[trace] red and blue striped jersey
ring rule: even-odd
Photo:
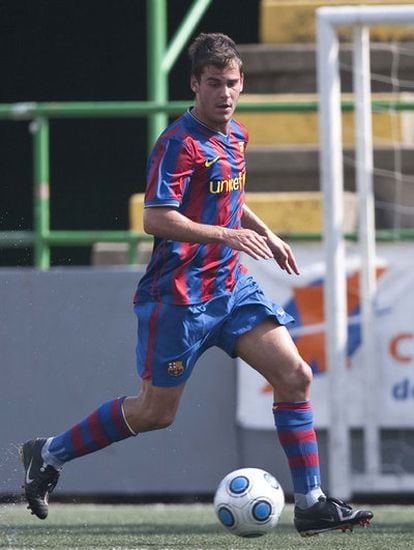
[[[232,119],[227,136],[208,128],[187,111],[161,134],[149,158],[147,172],[147,184],[144,203],[145,207],[170,206],[195,222],[216,225],[234,229],[240,229],[246,177],[244,150],[249,138],[244,126]],[[219,243],[203,244],[183,242],[155,237],[152,256],[145,273],[138,286],[135,301],[158,301],[183,305],[203,302],[231,291],[241,273],[247,271],[240,265],[238,252]]]

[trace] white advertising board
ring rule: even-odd
[[[347,285],[348,337],[347,356],[349,371],[348,388],[344,389],[349,400],[349,421],[351,427],[362,427],[366,421],[364,410],[367,399],[374,399],[377,404],[379,427],[412,427],[414,423],[414,243],[378,243],[377,248],[377,288],[375,304],[375,323],[371,330],[375,331],[377,376],[368,386],[365,380],[361,349],[359,282],[360,272],[360,263],[357,245],[347,245]],[[314,372],[312,391],[312,401],[315,417],[315,426],[321,428],[329,427],[329,373],[325,361],[323,286],[325,268],[322,243],[303,243],[292,245],[301,271],[301,276],[284,274],[273,261],[256,261],[244,256],[243,262],[271,299],[282,306],[295,317],[296,322],[288,328],[303,358],[311,365]],[[271,411],[273,400],[271,388],[262,377],[238,359],[238,384],[237,417],[239,425],[247,428],[274,429]]]

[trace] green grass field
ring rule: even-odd
[[[313,548],[331,550],[341,549],[364,550],[398,550],[414,548],[414,506],[372,506],[376,518],[368,529],[356,528],[353,533],[335,532],[304,539],[297,534],[292,525],[292,506],[286,506],[280,522],[274,533],[255,539],[241,539],[225,532],[218,523],[211,505],[164,505],[160,504],[142,505],[69,505],[52,503],[48,520],[42,521],[30,515],[23,505],[0,505],[0,548],[19,549],[137,549],[141,550],[162,549],[212,549],[216,550],[233,549],[276,549],[284,550]]]

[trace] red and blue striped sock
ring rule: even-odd
[[[301,402],[283,402],[275,403],[273,407],[273,412],[279,439],[287,457],[291,473],[295,495],[298,494],[306,495],[319,488],[321,483],[318,446],[315,432],[313,426],[313,412],[309,401]]]
[[[129,426],[124,416],[123,407],[124,396],[104,403],[97,409],[88,416],[72,427],[64,432],[50,439],[48,442],[46,453],[56,459],[56,463],[63,463],[101,449],[113,443],[127,438],[136,435]]]

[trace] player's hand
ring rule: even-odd
[[[270,259],[274,258],[274,254],[269,246],[267,237],[260,235],[256,231],[248,229],[234,229],[230,230],[227,230],[225,234],[224,244],[233,249],[244,252],[256,260],[263,259]]]
[[[292,250],[290,246],[284,241],[275,234],[272,234],[268,236],[267,240],[269,247],[272,251],[272,255],[277,263],[281,269],[286,271],[289,274],[295,273],[296,275],[300,274],[298,266]]]

